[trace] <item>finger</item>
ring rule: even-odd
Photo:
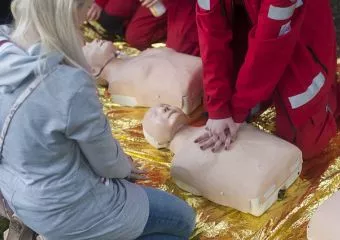
[[[232,139],[236,139],[237,134],[238,130],[238,128],[237,124],[235,124],[229,129],[230,133]]]
[[[226,140],[228,134],[226,134],[226,131],[222,131],[224,132],[221,132],[217,135],[219,140],[223,142],[223,144]]]
[[[228,135],[225,142],[224,146],[225,150],[229,150],[230,149],[231,141],[231,137],[232,136]]]
[[[87,13],[87,19],[90,20],[91,9],[89,9],[89,11]]]
[[[92,16],[93,12],[90,10],[87,15],[87,19],[90,21],[92,21]]]
[[[150,2],[147,6],[147,8],[149,8],[153,6],[158,0],[154,0],[156,1],[150,1]]]
[[[231,141],[234,142],[236,141],[240,125],[241,124],[237,124],[232,134],[231,135]]]
[[[142,164],[137,162],[135,164],[136,169],[137,168],[143,167],[142,166]]]
[[[94,15],[93,21],[96,21],[99,17],[100,14],[97,10],[96,13]]]
[[[216,140],[216,142],[212,149],[212,152],[217,153],[215,152],[220,152],[223,148],[225,144],[225,142],[223,141],[218,140],[217,142]]]
[[[231,137],[231,143],[235,142],[237,138],[237,134],[235,134],[235,135]]]
[[[143,175],[136,174],[132,173],[129,177],[130,179],[137,180],[143,180],[147,179],[147,177]]]
[[[146,172],[144,170],[135,168],[134,169],[133,168],[131,172],[137,174],[145,174]]]
[[[146,6],[148,4],[148,0],[140,0],[142,6]]]
[[[205,143],[211,139],[215,140],[214,141],[218,140],[218,138],[210,133],[209,132],[209,137],[206,138],[198,142],[199,145],[201,145]]]
[[[198,143],[206,140],[209,138],[210,138],[210,134],[207,132],[205,132],[205,133],[201,135],[201,136],[196,139],[195,139],[194,143]]]
[[[211,138],[207,141],[204,143],[200,145],[201,150],[205,150],[214,146],[216,142],[216,138],[215,140],[213,137]]]
[[[227,140],[228,136],[230,137],[231,136],[230,131],[229,127],[228,129],[227,127],[224,132],[224,134]],[[226,141],[226,140],[225,139],[225,141]]]
[[[98,20],[100,18],[102,11],[103,10],[98,10],[97,13],[96,20]]]
[[[93,11],[94,7],[93,9],[93,4],[88,11],[87,14],[88,19],[89,17]]]
[[[211,140],[209,139],[215,139],[211,136],[209,137],[208,137],[204,139],[203,140],[198,142],[197,144],[202,145],[208,142],[209,141]]]
[[[91,10],[90,20],[93,21],[95,17],[96,12],[94,9],[92,12]]]
[[[97,12],[92,12],[89,20],[92,21],[94,20],[96,13]]]

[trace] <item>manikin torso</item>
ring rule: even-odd
[[[151,107],[161,103],[164,103],[179,107],[188,115],[202,103],[202,67],[201,60],[197,57],[178,53],[173,50],[164,48],[158,49],[149,49],[143,52],[138,56],[114,61],[107,66],[101,76],[109,82],[109,91],[114,102],[122,105]]]
[[[308,227],[307,234],[308,240],[336,240],[340,239],[340,230],[339,226],[340,214],[340,191],[338,191],[322,204],[318,208],[311,219]]]
[[[194,194],[203,196],[210,200],[219,204],[232,207],[244,212],[247,212],[257,216],[262,214],[277,198],[278,190],[288,188],[299,175],[302,165],[302,158],[300,150],[293,145],[276,137],[259,130],[249,125],[244,125],[239,132],[237,140],[232,144],[232,148],[228,151],[222,151],[218,153],[214,153],[209,150],[203,151],[193,142],[204,130],[204,128],[185,127],[177,133],[170,145],[170,149],[175,155],[172,163],[171,174],[177,185],[181,188]]]

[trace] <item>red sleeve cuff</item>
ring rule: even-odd
[[[209,117],[209,119],[224,119],[228,118],[232,116],[231,112],[228,106],[225,106],[227,107],[218,110],[212,111],[208,111]]]
[[[250,110],[244,109],[233,109],[232,115],[233,119],[236,123],[240,123],[244,122],[247,118],[249,114]]]
[[[207,96],[205,96],[205,107],[210,119],[223,119],[228,118],[232,116],[230,106],[230,104],[228,100],[223,98],[215,98]]]

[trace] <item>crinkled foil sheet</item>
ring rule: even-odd
[[[340,187],[340,132],[321,156],[305,163],[302,175],[288,190],[284,199],[274,204],[267,213],[260,217],[254,217],[229,208],[220,206],[200,197],[196,197],[179,189],[170,178],[169,171],[172,155],[168,150],[157,150],[150,146],[144,139],[141,126],[141,121],[146,109],[140,108],[119,107],[110,101],[110,96],[104,88],[99,88],[101,98],[105,112],[109,118],[114,136],[119,140],[126,152],[142,165],[148,172],[149,179],[140,184],[156,187],[174,194],[184,199],[197,210],[197,226],[192,239],[237,240],[253,239],[258,240],[290,240],[306,239],[306,229],[308,222],[316,208]],[[265,131],[273,131],[275,114],[271,108],[264,113],[253,123]]]
[[[304,163],[302,175],[287,191],[285,197],[276,203],[261,217],[256,217],[225,207],[215,204],[201,197],[196,197],[179,189],[170,178],[169,171],[172,155],[168,150],[157,150],[150,146],[144,139],[141,126],[141,121],[146,109],[123,107],[116,105],[110,101],[110,97],[107,91],[100,86],[99,90],[100,98],[103,104],[104,111],[109,119],[114,136],[119,140],[124,150],[143,166],[148,172],[149,179],[139,184],[155,187],[172,193],[186,200],[197,212],[197,226],[191,239],[200,240],[279,240],[302,240],[307,239],[306,234],[307,225],[316,208],[336,191],[340,186],[340,131],[322,154],[316,158]],[[254,125],[268,132],[273,132],[275,115],[274,109],[269,109],[254,121]],[[127,47],[125,43],[116,43],[117,47],[131,55],[137,55],[138,51]]]

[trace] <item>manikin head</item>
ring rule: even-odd
[[[83,46],[83,51],[86,59],[91,68],[92,68],[93,72],[98,72],[113,55],[116,50],[116,48],[114,47],[112,42],[100,40],[95,40],[90,43],[86,43],[84,47]]]
[[[186,115],[179,108],[164,104],[163,104],[150,108],[146,113],[143,120],[143,129],[144,135],[146,139],[150,144],[156,148],[164,148],[168,147],[171,141],[179,130],[188,123],[188,119]]]

